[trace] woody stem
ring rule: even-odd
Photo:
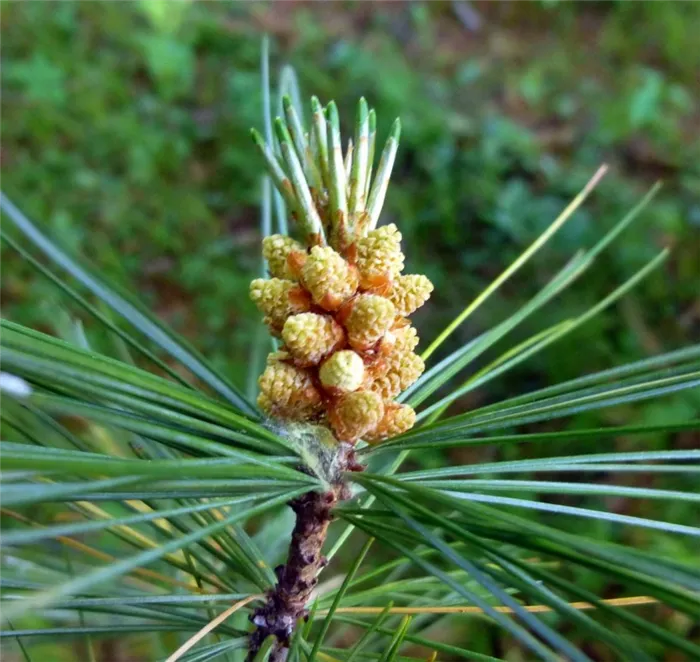
[[[331,510],[338,499],[338,490],[325,492],[308,492],[293,500],[289,504],[296,514],[296,523],[293,531],[286,563],[276,569],[278,583],[268,595],[267,601],[252,614],[251,620],[257,626],[250,639],[248,660],[252,661],[267,636],[273,635],[278,640],[268,661],[273,662],[282,662],[286,659],[289,643],[298,619],[306,616],[306,605],[317,582],[317,575],[326,562],[321,552],[332,517]]]

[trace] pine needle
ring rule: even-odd
[[[114,556],[100,550],[94,548],[82,542],[66,536],[57,536],[55,540],[68,547],[84,553],[89,556],[110,563],[118,560]],[[196,587],[184,582],[181,582],[159,572],[146,568],[135,568],[129,574],[138,575],[167,584],[196,592],[203,592]],[[44,526],[20,514],[10,510],[2,508],[0,512],[5,515],[32,526],[37,527]],[[125,580],[131,579],[132,581],[142,583],[138,578],[130,578],[127,576]],[[149,590],[153,585],[146,582],[143,582]]]
[[[481,614],[485,612],[480,608],[473,606],[450,606],[446,607],[393,607],[387,610],[387,614],[396,615],[439,614]],[[631,596],[627,597],[601,600],[600,602],[609,606],[624,607],[638,606],[658,603],[658,599],[648,596]],[[379,607],[342,607],[335,610],[335,614],[362,614],[371,615],[384,613],[385,608]],[[555,611],[551,606],[538,604],[540,605],[523,605],[522,609],[530,613],[546,613]],[[568,603],[570,607],[579,610],[597,609],[597,605],[584,601]],[[504,606],[494,606],[496,612],[510,614],[515,613],[512,608]],[[326,615],[329,610],[319,610],[318,615]]]
[[[263,594],[256,594],[247,597],[235,603],[228,609],[215,618],[191,637],[170,656],[164,662],[175,662],[179,659],[196,644],[208,634],[221,624],[233,614],[251,601],[264,598]]]
[[[426,360],[466,318],[470,316],[479,306],[524,264],[556,233],[581,205],[607,172],[608,166],[603,164],[594,174],[578,195],[568,205],[548,228],[497,278],[466,308],[440,334],[423,353],[421,357]]]

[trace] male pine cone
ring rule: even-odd
[[[291,243],[279,234],[265,239],[268,248],[270,280],[256,279],[251,285],[251,298],[263,314],[271,332],[282,339],[281,351],[271,355],[270,364],[259,380],[260,392],[258,404],[267,415],[287,420],[315,422],[329,426],[338,440],[353,443],[361,438],[371,443],[403,433],[415,424],[415,412],[407,405],[399,405],[393,400],[417,379],[423,371],[423,361],[414,352],[418,339],[414,328],[404,318],[426,300],[433,289],[426,277],[400,277],[403,258],[399,246],[400,234],[394,224],[370,231],[362,240],[362,259],[352,262],[329,246],[311,248],[297,273],[286,272],[290,280],[280,279],[289,264],[279,256]]]

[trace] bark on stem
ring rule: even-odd
[[[321,493],[309,492],[293,500],[289,504],[296,514],[296,522],[293,532],[286,564],[276,568],[278,583],[268,595],[267,601],[252,614],[251,619],[257,629],[251,634],[248,661],[252,661],[263,642],[270,635],[274,635],[278,641],[268,662],[282,662],[286,660],[289,643],[298,619],[306,615],[306,605],[317,582],[317,574],[327,562],[321,553],[332,517],[331,511],[339,496],[338,490]]]

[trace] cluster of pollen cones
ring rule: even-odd
[[[425,364],[414,351],[419,339],[407,317],[426,301],[432,289],[430,281],[422,275],[399,275],[404,263],[400,243],[401,235],[393,224],[374,229],[358,241],[352,259],[345,259],[329,246],[315,246],[308,250],[291,238],[278,235],[267,237],[262,245],[272,279],[255,279],[251,284],[251,298],[263,313],[270,332],[284,342],[280,350],[269,355],[267,367],[260,379],[259,407],[272,416],[292,420],[315,420],[330,425],[337,439],[352,443],[360,438],[370,442],[392,437],[413,427],[415,414],[411,407],[393,402],[395,398],[422,374]]]
[[[361,99],[354,157],[362,160],[362,170],[353,161],[352,143],[345,158],[332,159],[339,140],[333,105],[325,146],[322,133],[301,134],[299,123],[290,105],[286,103],[287,123],[277,120],[282,159],[267,146],[262,149],[269,168],[275,167],[273,180],[296,208],[291,213],[301,226],[307,245],[280,233],[263,239],[263,252],[270,278],[252,281],[250,297],[262,313],[271,334],[282,341],[278,351],[271,352],[259,381],[258,405],[268,416],[291,421],[306,421],[328,426],[339,441],[354,443],[360,439],[371,443],[399,435],[415,425],[415,413],[411,407],[394,401],[398,395],[416,381],[425,368],[422,359],[414,352],[419,337],[407,318],[429,298],[433,286],[424,275],[401,275],[404,264],[400,233],[394,224],[376,227],[378,212],[385,193],[393,156],[387,170],[387,149],[394,152],[398,131],[393,131],[379,165],[375,186],[370,190],[371,158],[366,158],[373,150],[373,121]],[[314,166],[316,187],[297,171],[307,172]],[[329,115],[328,109],[321,109],[322,120]]]

